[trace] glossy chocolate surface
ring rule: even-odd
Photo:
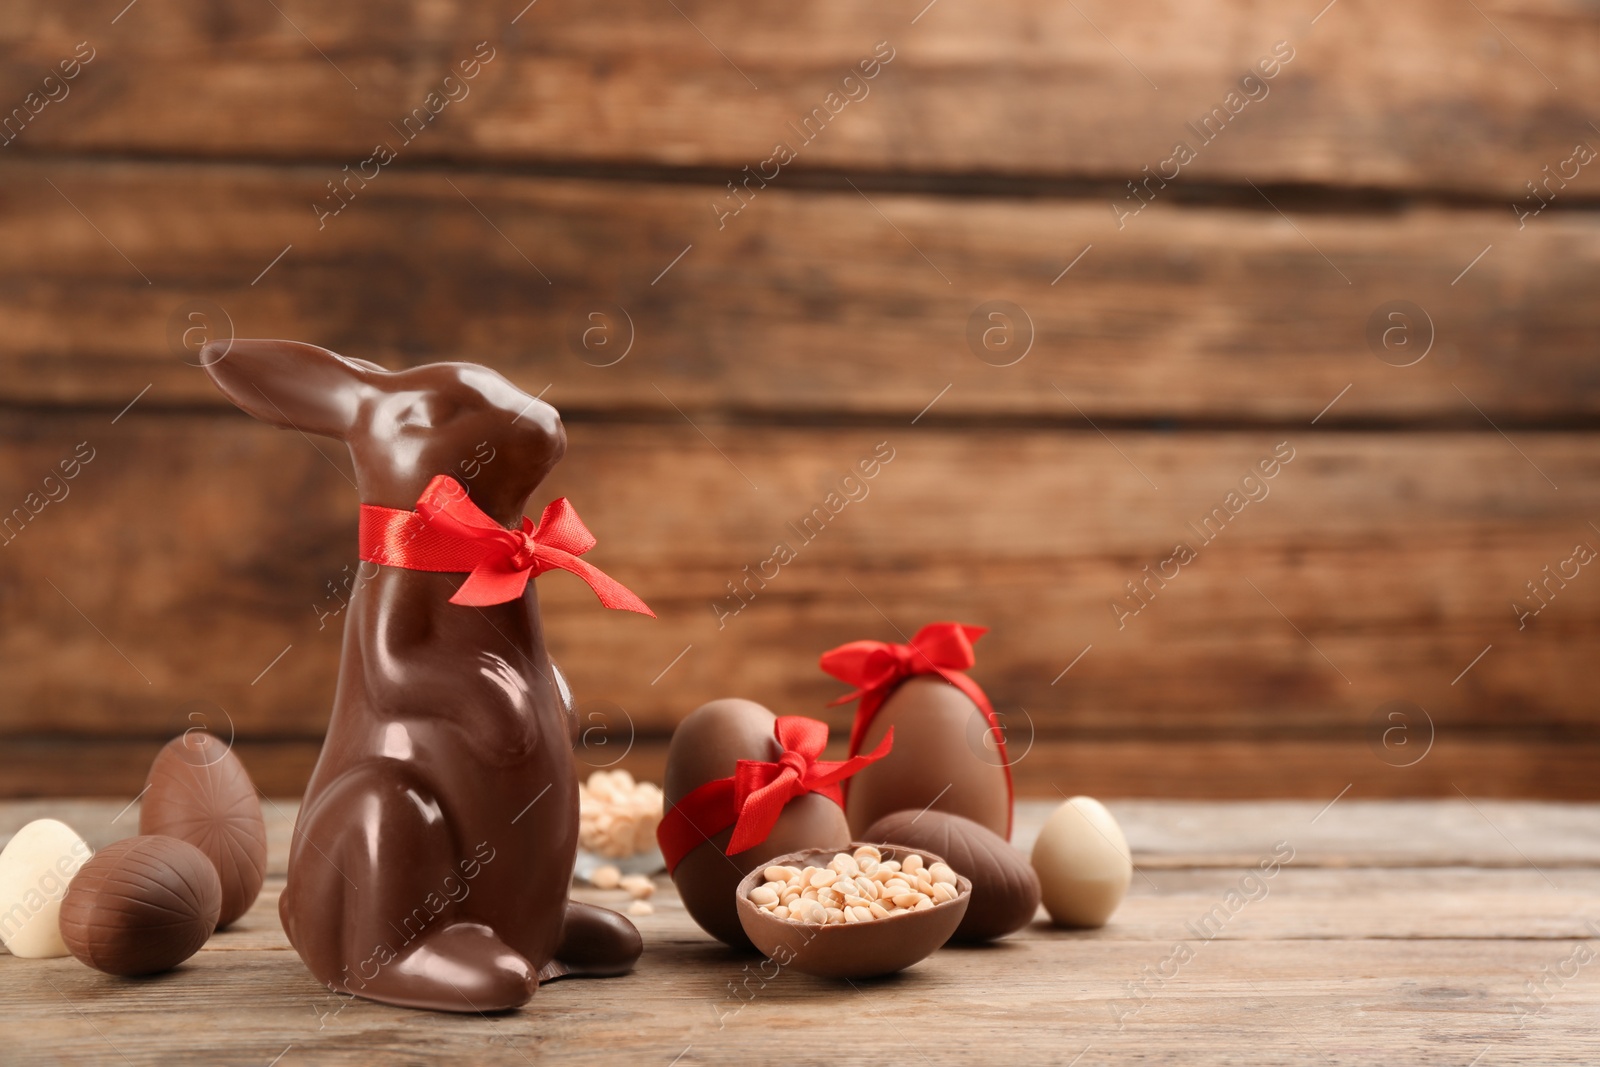
[[[317,979],[337,991],[398,1005],[456,1011],[515,1008],[532,996],[541,977],[622,974],[641,951],[638,934],[623,917],[568,902],[578,832],[577,779],[572,750],[573,726],[546,651],[534,580],[519,600],[480,608],[447,603],[465,576],[363,564],[346,618],[341,666],[330,726],[297,820],[280,912],[288,938]],[[452,475],[481,509],[509,528],[520,522],[532,494],[565,452],[566,436],[557,412],[488,368],[464,363],[432,364],[395,372],[303,343],[236,339],[207,347],[201,358],[221,391],[250,415],[287,430],[341,439],[353,459],[360,502],[409,511],[434,475]]]
[[[847,845],[850,838],[844,813],[835,802],[816,794],[806,794],[786,805],[765,842],[730,857],[724,853],[733,831],[730,827],[689,852],[671,874],[688,913],[705,931],[734,948],[753,948],[736,908],[736,890],[741,879],[752,870],[765,867],[773,856],[808,848],[827,848],[830,856]],[[687,794],[708,781],[733,775],[738,759],[775,762],[783,752],[774,734],[776,716],[762,705],[743,699],[720,699],[694,710],[675,730],[669,749],[664,785],[665,803],[669,809]]]
[[[193,729],[166,744],[153,762],[140,803],[140,834],[170,836],[184,840],[200,849],[212,862],[221,881],[222,899],[217,929],[225,928],[246,912],[257,898],[265,878],[267,839],[258,794],[245,768],[228,745],[202,730]]]
[[[921,910],[896,912],[884,918],[856,923],[826,924],[797,923],[765,912],[747,898],[750,891],[762,882],[762,872],[753,870],[736,888],[739,920],[759,950],[779,965],[819,977],[848,979],[880,976],[900,971],[928,957],[949,940],[969,910],[973,891],[972,883],[957,869],[957,898]],[[826,866],[836,852],[850,852],[863,842],[853,842],[840,849],[810,849],[774,857],[771,862],[794,867]],[[885,860],[902,860],[910,851],[917,851],[929,866],[945,857],[919,850],[879,847]]]
[[[952,938],[957,941],[988,941],[1026,927],[1036,914],[1041,898],[1040,881],[1027,856],[989,829],[969,819],[934,810],[908,810],[885,816],[870,827],[861,839],[876,845],[892,844],[942,855],[954,871],[971,880],[973,903]]]
[[[1008,833],[1011,809],[1003,763],[989,738],[991,734],[978,706],[959,689],[937,677],[921,675],[904,680],[880,707],[865,735],[861,751],[870,753],[893,726],[894,749],[878,762],[864,768],[846,784],[846,810],[852,831],[860,838],[880,818],[904,809],[920,810],[927,807],[972,819],[1004,838]]]
[[[222,899],[222,887],[212,862],[195,846],[168,836],[139,836],[112,843],[89,859],[73,878],[62,901],[59,920],[63,940],[76,959],[105,973],[122,976],[154,974],[177,966],[199,950],[215,930]]]

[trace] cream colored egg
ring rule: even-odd
[[[51,818],[32,821],[18,830],[0,854],[0,939],[14,956],[26,958],[51,958],[69,955],[58,926],[60,904],[72,877],[93,852],[84,840],[66,824]]]
[[[1032,863],[1040,881],[1042,902],[1056,925],[1075,927],[1103,927],[1120,903],[1130,883],[1132,874],[1131,854],[1124,835],[1110,812],[1096,799],[1078,795],[1067,800],[1049,817],[1039,834],[1032,853]]]

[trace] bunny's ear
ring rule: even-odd
[[[260,421],[284,428],[344,439],[355,423],[363,401],[377,391],[376,377],[384,372],[374,364],[348,359],[328,350],[308,344],[286,340],[238,339],[209,343],[200,354],[202,366],[223,394],[237,406]]]

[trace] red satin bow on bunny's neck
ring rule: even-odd
[[[876,714],[901,681],[915,675],[934,674],[958,688],[976,704],[990,728],[1004,771],[1009,804],[1013,797],[1012,778],[1003,729],[984,691],[965,672],[975,664],[974,642],[987,632],[987,628],[950,622],[935,622],[922,627],[907,645],[868,640],[852,641],[822,654],[819,666],[832,676],[857,687],[855,691],[829,703],[830,707],[861,700],[851,730],[849,755],[856,755]]]
[[[869,755],[855,755],[844,761],[820,761],[829,732],[825,723],[800,716],[781,716],[776,719],[775,736],[783,750],[777,762],[738,760],[733,776],[707,782],[680,799],[665,815],[656,832],[669,875],[690,851],[732,826],[734,830],[725,852],[731,856],[766,841],[787,803],[813,791],[843,807],[841,782],[892,750],[893,729]]]
[[[530,578],[554,569],[568,570],[587,582],[606,608],[628,610],[655,617],[646,604],[626,587],[579,557],[597,543],[565,497],[546,506],[537,525],[524,516],[520,530],[506,529],[471,502],[463,485],[445,474],[432,478],[411,512],[362,503],[360,510],[359,553],[361,560],[404,569],[435,572],[468,572],[468,576],[449,603],[468,606],[489,606],[521,598]]]

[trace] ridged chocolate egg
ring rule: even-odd
[[[928,808],[972,819],[1003,838],[1008,837],[1011,808],[1005,769],[981,710],[963,691],[936,676],[918,675],[902,682],[877,711],[864,737],[861,752],[872,752],[892,726],[894,734],[893,750],[881,760],[861,770],[846,785],[846,809],[851,828],[861,840],[870,839],[867,831],[878,819],[902,810]]]
[[[835,802],[813,792],[794,799],[785,806],[766,841],[730,857],[723,852],[732,836],[731,826],[688,852],[671,875],[690,916],[710,935],[737,949],[754,947],[739,920],[736,902],[737,887],[745,874],[777,856],[812,848],[844,850],[851,840],[844,812]],[[777,762],[783,751],[775,736],[776,716],[762,705],[743,699],[720,699],[698,708],[679,724],[670,743],[664,780],[665,803],[668,810],[699,786],[715,779],[733,777],[738,759]]]
[[[898,845],[942,856],[952,869],[972,882],[972,902],[951,940],[972,942],[996,939],[1027,926],[1036,914],[1041,898],[1040,881],[1027,856],[991,830],[969,819],[934,810],[906,810],[883,817],[870,827],[861,841]]]
[[[246,912],[256,900],[265,879],[267,842],[258,794],[246,770],[228,745],[202,730],[190,730],[167,744],[152,763],[140,809],[140,833],[148,835],[165,835],[184,840],[204,853],[215,867],[223,890],[218,928],[226,927]]]
[[[222,898],[221,884],[212,863],[197,847],[169,836],[138,836],[111,844],[86,861],[69,885],[60,909],[60,933],[69,951],[81,962],[105,973],[123,976],[152,974],[176,967],[200,949],[215,929]]]

